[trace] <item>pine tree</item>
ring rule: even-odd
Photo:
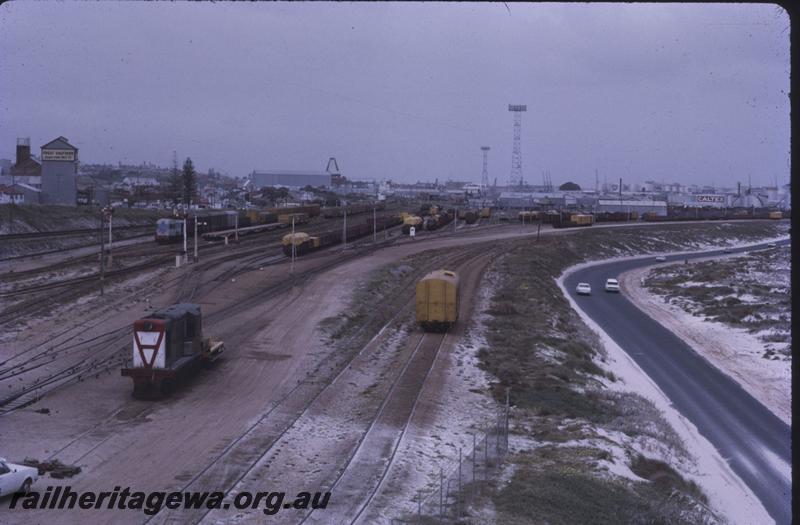
[[[187,208],[195,197],[197,189],[197,179],[192,160],[188,156],[183,166],[182,181],[182,191],[183,203]]]

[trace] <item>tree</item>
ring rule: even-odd
[[[164,189],[165,197],[174,204],[181,202],[183,197],[183,179],[177,163],[177,159],[173,159],[173,166],[170,172],[170,176]]]
[[[580,191],[581,189],[579,185],[575,183],[571,182],[567,182],[558,187],[560,191]]]
[[[197,188],[197,176],[191,158],[187,158],[183,166],[182,179],[182,196],[184,205],[188,207],[196,194]]]

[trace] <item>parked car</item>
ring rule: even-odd
[[[576,288],[576,293],[580,295],[590,295],[591,293],[591,287],[589,283],[579,283]]]
[[[724,248],[723,251],[724,254],[729,254],[733,253],[731,248]]]
[[[777,246],[776,243],[772,242],[767,245],[772,248],[773,248]]]
[[[29,492],[32,484],[38,479],[38,469],[31,467],[11,463],[7,462],[4,458],[0,458],[0,498],[18,492]]]
[[[617,279],[612,278],[608,278],[606,281],[605,286],[605,291],[608,292],[617,292],[617,294],[620,290],[619,283]]]
[[[658,256],[654,259],[659,262],[664,262],[666,261],[666,257],[664,256]]]

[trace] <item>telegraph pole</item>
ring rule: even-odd
[[[374,205],[373,208],[373,243],[377,242],[376,241],[376,225],[377,227],[376,218],[376,209]]]
[[[198,246],[197,242],[198,224],[198,219],[196,214],[195,213],[194,222],[194,262],[197,262],[198,258]]]
[[[346,250],[347,246],[347,237],[346,239],[347,225],[346,223],[347,219],[347,208],[346,204],[344,205],[343,206],[344,213],[343,230],[343,250]]]
[[[186,258],[187,256],[187,234],[188,236],[187,227],[187,212],[184,211],[183,224],[183,257]]]
[[[105,263],[105,257],[104,234],[104,223],[105,213],[101,211],[100,236],[101,241],[100,260],[101,267],[100,270],[100,295],[103,296],[104,294],[104,285]]]
[[[295,217],[292,213],[292,225],[291,248],[291,265],[290,272],[293,273],[294,269],[294,265],[296,254],[295,231]]]
[[[113,260],[112,249],[113,239],[112,232],[113,216],[114,208],[109,205],[103,209],[104,213],[108,213],[109,223],[109,227],[108,232],[109,236],[108,261],[109,268],[113,267]]]

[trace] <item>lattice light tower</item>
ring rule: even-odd
[[[486,146],[482,146],[481,149],[483,153],[483,164],[481,186],[481,190],[484,192],[488,191],[489,184],[488,173],[488,154],[490,147]]]
[[[508,110],[514,113],[514,125],[513,129],[514,133],[513,137],[512,160],[511,170],[509,180],[509,185],[512,186],[516,184],[522,186],[523,182],[521,144],[521,113],[527,111],[527,105],[513,105],[509,104]]]

